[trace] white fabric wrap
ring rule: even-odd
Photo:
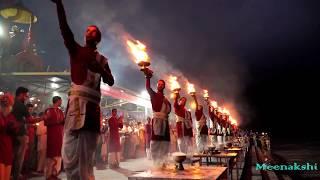
[[[206,118],[203,114],[198,122],[197,120],[196,123],[197,134],[201,134],[200,133],[202,129],[206,124]]]
[[[191,115],[187,110],[185,113],[185,118],[181,117],[177,115],[176,116],[176,122],[183,122],[185,125],[187,129],[193,128],[192,127]]]
[[[217,123],[217,129],[216,127],[218,134],[220,134],[222,133],[221,127],[219,123]]]
[[[231,132],[229,126],[226,130],[227,135],[231,135]]]
[[[222,131],[222,132],[225,137],[226,133],[226,128],[224,127],[223,126]]]
[[[168,122],[168,113],[170,112],[170,108],[166,98],[164,98],[160,112],[153,112],[153,130],[154,134],[160,136],[164,136],[166,131],[166,126]]]
[[[87,72],[87,77],[85,81],[80,85],[76,85],[75,83],[71,83],[71,89],[70,87],[68,102],[69,100],[68,109],[66,115],[65,126],[65,130],[76,130],[82,128],[84,124],[86,111],[86,105],[89,101],[96,104],[100,104],[101,94],[99,90],[98,92],[97,89],[101,90],[100,89],[101,74],[93,72],[92,71],[88,69]],[[107,59],[98,53],[97,52],[96,60],[103,68],[107,62]]]
[[[188,129],[192,128],[191,113],[188,111],[186,111],[185,119],[184,123],[185,123],[187,129]]]
[[[176,116],[176,122],[181,122],[185,125],[182,125],[182,136],[186,136],[184,134],[184,129],[186,125],[187,130],[188,129],[192,128],[191,113],[189,114],[187,110],[185,113],[185,118],[181,117],[177,115]]]

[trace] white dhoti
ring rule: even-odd
[[[155,141],[151,140],[150,144],[151,154],[153,161],[155,165],[161,165],[167,160],[167,156],[169,152],[169,148],[170,142],[168,141]]]
[[[169,131],[168,127],[168,114],[170,111],[170,105],[167,100],[168,99],[164,98],[160,112],[153,112],[152,127],[152,128],[154,135],[159,136],[162,138],[158,140],[151,140],[150,145],[150,149],[151,155],[153,162],[156,166],[163,165],[167,159],[167,156],[169,152],[170,145],[170,141],[166,140],[166,136],[169,136],[170,139],[170,134],[165,134]]]
[[[160,165],[164,163],[166,161],[168,153],[169,153],[170,141],[163,141],[151,140],[150,145],[150,154],[153,161],[155,165]]]
[[[226,146],[227,142],[226,132],[226,128],[224,127],[222,127],[222,132],[223,136],[222,134],[222,140],[223,146]]]
[[[203,114],[199,121],[196,121],[197,134],[196,135],[196,143],[198,152],[203,152],[206,148],[208,141],[207,143],[208,137],[207,139],[208,135],[206,134],[201,134],[202,127],[203,128],[206,124],[206,118]]]
[[[231,131],[229,127],[227,128],[226,129],[226,141],[225,139],[226,143],[232,143],[233,137],[232,139],[231,132]]]
[[[158,136],[165,136],[167,124],[168,122],[168,114],[161,112],[154,112],[153,115],[152,125],[153,129],[153,133]]]
[[[217,134],[218,134],[217,136],[217,140],[215,146],[216,144],[216,149],[222,150],[224,147],[223,140],[223,136],[221,135],[222,133],[222,128],[220,124],[218,122],[217,125]]]
[[[93,169],[95,156],[99,134],[100,124],[99,126],[100,114],[100,108],[99,106],[101,98],[100,86],[101,78],[101,74],[94,72],[87,68],[86,76],[87,75],[86,79],[80,84],[72,82],[69,95],[64,128],[64,133],[62,149],[62,155],[64,166],[68,180],[89,180],[94,179]],[[107,59],[105,58],[97,52],[96,55],[96,61],[103,69],[107,63]],[[94,107],[87,106],[89,103]]]
[[[182,137],[178,137],[177,141],[178,147],[180,152],[182,152],[186,154],[190,153],[194,150],[193,149],[192,137],[188,136],[185,135],[185,128],[189,129],[192,128],[191,113],[187,111],[185,112],[185,116],[184,118],[177,115],[176,116],[176,122],[182,122]]]
[[[90,180],[94,179],[93,167],[94,165],[94,153],[96,149],[99,134],[95,132],[85,131],[77,130],[79,131],[68,131],[64,133],[63,141],[62,154],[64,166],[68,180]]]
[[[216,146],[217,142],[217,135],[210,135],[211,142],[211,146],[212,145]]]
[[[217,135],[217,138],[216,149],[220,149],[219,150],[223,149],[224,145],[223,140],[223,136],[221,135]]]
[[[78,130],[82,128],[84,126],[86,118],[87,107],[87,103],[90,102],[99,105],[100,103],[100,99],[101,95],[100,92],[84,86],[72,84],[71,87],[69,94],[67,111],[66,114],[66,118],[64,128],[65,131],[74,130]]]
[[[151,158],[151,154],[150,147],[147,147],[146,150],[147,159],[150,160],[151,160],[152,156]]]
[[[181,137],[183,138],[178,138],[177,142],[178,144],[179,151],[184,153],[187,154],[191,153],[193,148],[192,141],[192,137],[186,136]]]
[[[208,135],[200,134],[196,136],[196,140],[197,148],[198,152],[204,152],[205,148],[206,150],[207,145]]]

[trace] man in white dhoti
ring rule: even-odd
[[[85,46],[82,46],[75,41],[73,34],[67,23],[67,21],[63,5],[61,0],[51,0],[56,4],[60,28],[64,42],[70,56],[71,74],[71,79],[72,81],[69,96],[65,122],[62,152],[62,156],[67,179],[72,180],[83,180],[94,179],[93,166],[94,153],[97,145],[97,140],[100,130],[100,101],[101,97],[100,90],[100,85],[101,79],[110,86],[114,85],[114,80],[109,67],[107,58],[98,53],[97,46],[101,39],[101,33],[97,26],[94,25],[88,26],[85,36]]]
[[[174,104],[174,108],[176,116],[176,126],[178,139],[177,139],[179,151],[185,153],[190,153],[193,147],[192,140],[193,135],[192,126],[192,121],[191,112],[186,109],[185,107],[187,99],[184,97],[180,98],[180,97],[179,93],[176,93]]]
[[[150,83],[150,79],[152,76],[151,72],[146,71],[146,88],[150,96],[153,112],[153,117],[151,123],[151,140],[150,145],[151,155],[155,165],[160,166],[164,166],[166,159],[168,152],[169,154],[170,136],[170,132],[168,118],[171,111],[171,105],[167,98],[164,96],[165,82],[164,80],[159,80],[157,84],[157,93],[152,89]]]
[[[202,152],[206,149],[208,141],[208,128],[205,115],[204,116],[203,110],[203,106],[198,104],[197,98],[195,94],[193,94],[192,97],[193,97],[196,104],[196,109],[195,113],[196,119],[196,143],[198,152]]]
[[[212,140],[212,144],[216,146],[217,149],[222,149],[223,147],[223,140],[222,125],[221,114],[216,108],[212,106],[208,103],[209,112],[209,116],[212,121],[214,125],[215,130],[215,133],[213,133]]]

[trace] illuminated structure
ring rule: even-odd
[[[50,104],[51,100],[51,97],[57,95],[61,96],[64,100],[63,106],[66,107],[67,100],[67,96],[70,86],[70,72],[14,72],[10,73],[0,73],[0,80],[4,85],[0,91],[14,91],[17,86],[22,86],[27,87],[30,91],[30,98],[38,99],[40,100],[37,106],[36,110],[38,109],[40,111]],[[107,86],[102,84],[101,87],[101,92],[102,96],[101,103],[101,108],[105,115],[113,108],[116,108],[124,112],[127,116],[126,120],[134,120],[145,121],[146,117],[151,115],[151,105],[150,100],[141,93],[137,93],[127,89],[115,86],[111,88]]]

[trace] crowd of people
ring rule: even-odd
[[[94,165],[99,169],[105,169],[107,164],[111,168],[119,168],[120,162],[127,159],[145,157],[154,161],[155,165],[165,166],[166,157],[171,153],[178,151],[188,154],[195,151],[199,152],[203,152],[208,144],[219,143],[218,136],[225,139],[220,141],[221,144],[225,143],[230,136],[237,132],[224,118],[225,117],[208,104],[208,114],[213,124],[212,128],[208,126],[208,122],[203,111],[203,106],[198,103],[196,96],[193,96],[197,108],[194,113],[195,121],[192,121],[192,115],[190,111],[185,108],[187,99],[176,93],[173,106],[176,117],[173,121],[168,119],[171,109],[171,105],[162,92],[165,87],[165,81],[161,80],[158,83],[158,93],[154,92],[151,88],[150,83],[151,76],[146,73],[146,87],[150,95],[152,106],[154,111],[153,116],[140,121],[127,121],[121,112],[119,116],[117,109],[111,109],[111,117],[104,117],[101,112],[96,112],[94,116],[99,115],[97,143],[92,149],[94,157],[92,160],[92,168]],[[58,179],[59,173],[65,168],[65,162],[69,159],[64,159],[62,164],[63,150],[63,145],[69,142],[66,138],[66,114],[68,117],[69,104],[65,112],[61,109],[62,99],[58,96],[53,97],[51,106],[38,114],[33,111],[33,104],[27,102],[29,98],[29,92],[27,88],[20,87],[16,89],[15,98],[9,93],[5,93],[0,96],[0,154],[7,154],[0,157],[0,180],[9,180],[11,176],[14,180],[23,179],[35,175],[43,175],[48,179]],[[86,139],[85,142],[96,139]],[[87,146],[87,143],[82,144]]]
[[[52,97],[52,106],[37,114],[33,110],[33,104],[26,103],[29,98],[28,89],[20,86],[16,91],[15,97],[9,93],[5,93],[0,96],[0,148],[0,154],[7,154],[0,157],[0,179],[7,180],[12,175],[12,179],[22,179],[27,177],[43,175],[48,179],[56,178],[63,169],[62,156],[61,152],[63,141],[65,113],[60,107],[62,103],[61,97],[57,96]],[[203,151],[205,145],[217,140],[208,139],[210,130],[205,121],[202,125],[190,123],[191,128],[187,144],[181,145],[181,128],[179,120],[169,122],[166,130],[169,136],[165,146],[161,145],[156,148],[167,148],[156,155],[152,152],[152,138],[154,129],[154,118],[149,117],[144,120],[136,120],[128,121],[123,115],[119,115],[117,109],[112,109],[111,113],[111,117],[105,117],[101,114],[100,128],[97,146],[96,145],[94,164],[97,169],[105,169],[107,165],[111,168],[119,168],[120,162],[128,159],[146,157],[150,160],[160,160],[156,158],[164,159],[169,154],[178,151],[187,153],[188,149],[192,151],[196,150]],[[203,116],[198,110],[195,117],[200,121]],[[198,136],[205,136],[201,143],[197,136],[196,131],[202,132]],[[199,127],[204,126],[205,130]]]
[[[62,162],[61,153],[63,137],[63,129],[65,116],[63,112],[60,108],[62,101],[61,97],[57,96],[52,98],[52,106],[43,111],[38,114],[33,112],[33,105],[29,103],[25,104],[29,98],[28,89],[20,86],[16,91],[15,97],[9,93],[5,93],[0,96],[0,131],[0,154],[7,154],[0,157],[0,179],[10,179],[11,173],[13,179],[22,179],[24,173],[24,177],[30,177],[30,175],[40,175],[44,174],[46,178],[50,178],[56,177],[62,169]],[[150,151],[151,129],[150,118],[144,122],[139,122],[135,121],[129,122],[123,122],[123,116],[118,116],[117,109],[112,109],[112,116],[109,118],[102,118],[100,135],[98,141],[99,142],[96,151],[96,166],[109,164],[111,168],[118,168],[120,160],[147,156],[151,159]]]
[[[65,114],[60,107],[62,103],[61,97],[57,96],[52,97],[52,106],[37,114],[33,110],[33,104],[27,102],[29,98],[28,88],[21,87],[17,88],[15,97],[9,93],[5,93],[0,96],[0,180],[19,179],[23,179],[32,176],[44,175],[48,179],[55,179],[63,169],[61,149],[62,150]],[[150,125],[135,121],[131,122],[123,122],[123,115],[118,117],[117,109],[112,109],[112,117],[102,118],[101,125],[97,148],[95,150],[96,159],[95,164],[99,169],[99,166],[109,164],[110,168],[118,168],[120,160],[146,156],[147,141],[150,145],[150,137],[146,135],[150,133]]]
[[[15,97],[9,93],[5,93],[0,96],[0,145],[1,145],[0,152],[0,180],[9,180],[11,175],[13,180],[22,179],[29,175],[33,171],[39,174],[44,174],[48,178],[57,176],[61,168],[61,150],[63,133],[64,119],[64,113],[60,108],[62,101],[61,97],[57,96],[52,98],[52,106],[46,109],[45,111],[38,114],[33,112],[33,104],[25,104],[29,98],[28,88],[20,87],[16,89]]]

